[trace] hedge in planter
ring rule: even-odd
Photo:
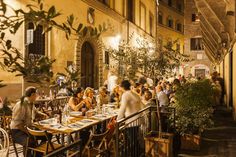
[[[207,127],[211,127],[213,124],[212,118],[213,110],[213,102],[214,104],[213,97],[214,90],[210,80],[202,80],[194,82],[189,82],[178,88],[175,94],[176,103],[172,105],[176,108],[176,122],[175,120],[176,127],[176,131],[181,135],[191,134],[192,135],[200,135]]]

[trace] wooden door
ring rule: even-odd
[[[90,43],[89,42],[85,42],[82,46],[81,57],[81,86],[85,88],[88,87],[94,87],[94,52],[92,47]]]

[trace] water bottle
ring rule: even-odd
[[[52,101],[53,98],[53,94],[51,89],[50,88],[49,95],[49,96]]]
[[[62,117],[62,123],[66,125],[68,124],[69,111],[68,106],[67,104],[66,104],[63,110]]]
[[[54,90],[53,95],[56,100],[56,98],[57,92],[55,91],[57,90]]]

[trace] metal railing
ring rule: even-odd
[[[145,156],[145,149],[144,138],[147,134],[151,132],[152,128],[151,126],[152,112],[155,111],[155,107],[147,107],[142,110],[127,117],[118,121],[116,126],[115,137],[115,156],[118,157],[128,157]]]
[[[145,156],[145,143],[144,138],[154,133],[162,132],[162,131],[166,132],[170,131],[170,126],[168,120],[169,116],[171,115],[175,120],[175,109],[171,107],[169,107],[165,108],[165,112],[161,111],[160,116],[160,122],[159,120],[157,110],[157,105],[153,105],[155,106],[149,106],[143,109],[138,112],[118,121],[116,126],[115,135],[115,155],[113,156],[120,157],[140,157]],[[167,129],[162,129],[160,130],[159,124],[161,124],[162,128],[163,128],[163,125],[167,125]],[[173,128],[176,125],[174,124]]]

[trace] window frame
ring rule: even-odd
[[[135,23],[135,0],[128,0],[126,2],[127,6],[126,7],[126,16],[127,20],[133,23]],[[131,2],[132,1],[132,12],[129,11],[130,6],[129,8],[129,2]],[[132,15],[132,17],[131,18],[128,16]]]
[[[146,31],[146,20],[147,22],[146,18],[146,14],[147,10],[145,4],[141,2],[138,4],[140,4],[139,7],[139,24],[140,28],[141,28]],[[142,28],[141,23],[141,19],[142,21],[141,16],[141,7],[143,7],[144,11],[144,19],[145,17],[144,22],[144,28]]]
[[[178,20],[176,22],[176,29],[175,27],[176,31],[181,32],[183,31],[182,25],[183,26],[181,22]],[[180,28],[180,29],[179,30],[179,28]]]
[[[42,34],[45,26],[39,24],[35,30],[33,24],[31,21],[27,22],[26,21],[25,28],[25,40],[26,48],[25,50],[26,54],[25,52],[25,57],[28,56],[28,57],[33,56],[35,57],[46,56],[48,55],[48,46],[47,48],[48,39],[47,37],[48,33],[46,33]],[[43,40],[41,44],[43,44],[43,52],[39,53],[35,53],[34,51],[37,51],[33,49],[38,49],[38,45],[39,45],[37,41],[38,41],[37,39],[40,37],[35,37],[40,34],[41,34],[41,38],[45,38],[43,39],[39,39],[42,40]],[[28,30],[31,30],[29,29],[34,29],[33,32],[33,43],[29,43],[29,44],[26,43],[27,41]],[[39,27],[43,27],[42,28],[40,32],[37,32]],[[31,44],[35,44],[37,45],[36,47]],[[31,25],[32,23],[32,26],[29,25]],[[32,48],[32,53],[31,51]],[[31,27],[33,28],[30,28]]]
[[[154,26],[155,28],[154,23],[154,16],[150,10],[149,12],[149,25],[150,35],[153,36],[154,36],[155,31],[154,30]]]
[[[190,39],[190,51],[203,51],[204,50],[203,39],[202,37],[193,37],[191,38]],[[198,44],[196,44],[198,42],[200,43]],[[194,41],[195,39],[195,44]],[[197,41],[198,39],[199,41]],[[193,46],[193,42],[194,44]]]
[[[164,25],[163,24],[163,14],[160,10],[158,13],[158,24],[160,24]],[[161,23],[160,22],[160,16],[161,18]]]
[[[174,26],[174,23],[173,18],[169,15],[167,18],[167,27],[172,28],[173,30]],[[169,23],[170,24],[172,25],[170,27]],[[171,22],[172,23],[170,23],[170,22]]]
[[[98,1],[107,6],[110,7],[111,3],[111,1],[109,0],[98,0]]]

